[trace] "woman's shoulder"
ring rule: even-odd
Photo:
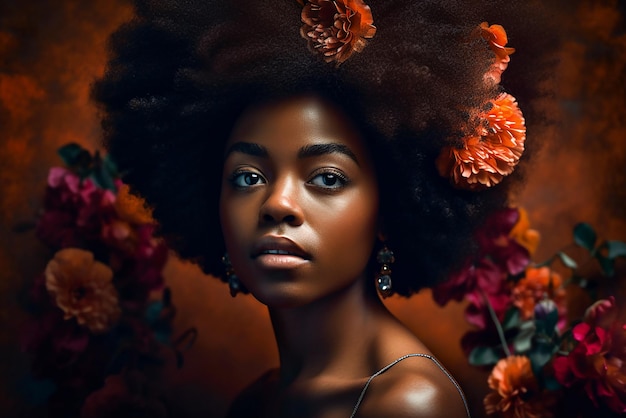
[[[372,379],[361,404],[358,409],[358,417],[363,418],[398,417],[433,417],[467,417],[468,415],[461,389],[446,369],[431,354],[411,354],[402,357],[397,360],[384,372]]]

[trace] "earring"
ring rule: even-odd
[[[224,263],[226,276],[230,291],[231,296],[234,298],[240,292],[245,294],[248,293],[247,289],[242,285],[239,279],[234,270],[229,258],[228,253],[225,253],[222,259],[223,265]]]
[[[392,271],[390,265],[395,262],[394,254],[385,244],[377,254],[377,261],[380,265],[380,269],[377,275],[377,285],[379,292],[384,299],[393,293],[391,275]]]

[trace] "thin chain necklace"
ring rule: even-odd
[[[461,396],[468,418],[471,418],[469,408],[464,394],[460,386],[452,376],[438,360],[432,356],[427,354],[414,353],[405,355],[397,359],[370,376],[361,392],[350,418],[354,418],[360,405],[371,382],[374,378],[382,374],[401,361],[410,357],[421,357],[429,359],[443,372],[454,385]]]

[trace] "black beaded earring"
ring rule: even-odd
[[[234,298],[239,293],[247,294],[248,290],[241,283],[239,279],[234,270],[229,258],[228,253],[225,253],[222,259],[223,265],[224,263],[226,276],[230,291],[231,296]]]
[[[385,244],[377,254],[377,262],[381,265],[377,277],[377,285],[379,292],[384,299],[393,293],[391,275],[392,271],[390,265],[395,262],[394,254]]]

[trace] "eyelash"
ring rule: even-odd
[[[264,184],[268,181],[260,174],[254,171],[246,169],[241,169],[243,170],[238,170],[231,174],[231,175],[228,179],[229,183],[236,189],[247,189],[255,186],[259,184]],[[245,181],[245,175],[256,176],[261,183],[257,183],[245,185],[238,184],[238,180],[240,179]]]
[[[334,191],[342,188],[346,186],[350,183],[350,179],[342,172],[338,170],[334,169],[325,168],[316,171],[306,183],[318,188]],[[338,186],[332,185],[322,185],[314,184],[313,180],[321,176],[329,176],[327,175],[333,176],[340,183]]]
[[[318,188],[330,191],[334,191],[342,188],[346,186],[350,183],[350,179],[345,174],[339,170],[326,168],[315,171],[307,182],[308,184]],[[254,171],[247,169],[234,171],[228,179],[229,182],[234,188],[244,190],[261,184],[265,184],[268,182],[263,175]],[[315,184],[313,180],[322,176],[332,176],[340,184],[334,185]],[[246,176],[256,176],[252,177],[258,181],[253,184],[240,184],[239,180],[246,181]]]

